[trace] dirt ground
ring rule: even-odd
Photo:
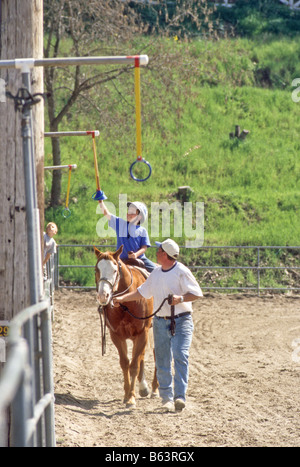
[[[102,357],[100,324],[94,293],[63,290],[56,293],[53,329],[56,437],[58,447],[189,447],[300,446],[300,298],[272,296],[262,298],[241,296],[208,295],[194,304],[194,318],[195,330],[190,356],[190,377],[186,409],[180,413],[162,413],[160,399],[137,398],[137,408],[129,411],[123,404],[123,383],[117,352],[108,335],[106,356]],[[146,360],[146,378],[151,383],[154,367],[152,355],[149,351]]]

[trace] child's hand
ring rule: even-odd
[[[133,251],[129,251],[131,252],[128,252],[128,258],[135,259],[137,258],[136,252],[135,254]]]

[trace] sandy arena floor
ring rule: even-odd
[[[149,447],[278,446],[300,446],[300,298],[271,296],[265,298],[237,296],[208,295],[194,304],[194,319],[195,329],[190,358],[190,377],[187,407],[182,413],[162,414],[160,399],[137,398],[137,408],[129,411],[123,404],[123,381],[117,351],[107,334],[107,354],[102,358],[100,322],[94,293],[61,290],[55,294],[55,312],[53,328],[56,432],[57,446]],[[146,360],[146,378],[151,384],[154,368],[152,355],[149,351]]]

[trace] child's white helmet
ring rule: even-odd
[[[145,204],[138,201],[133,201],[135,202],[128,202],[127,204],[128,208],[131,204],[132,205],[138,210],[139,210],[141,218],[140,221],[141,224],[144,223],[147,218],[148,214],[148,212],[147,208]]]

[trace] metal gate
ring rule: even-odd
[[[259,295],[266,292],[273,292],[300,293],[299,281],[300,275],[300,246],[204,246],[197,250],[197,256],[195,256],[193,264],[184,263],[193,271],[200,283],[202,290],[211,291],[216,291],[235,292],[240,291],[252,293]],[[63,257],[63,252],[72,249],[78,250],[82,252],[85,249],[90,251],[90,258],[93,259],[93,245],[67,244],[62,244],[57,246],[57,253],[54,258],[55,265],[54,278],[55,288],[86,289],[94,288],[94,276],[92,272],[90,285],[83,285],[78,281],[76,285],[72,284],[68,285],[61,280],[60,273],[66,269],[72,271],[86,269],[94,270],[94,264],[65,264]],[[241,271],[244,275],[248,273],[252,272],[252,282],[249,284],[245,278],[240,282],[233,279],[231,286],[219,284],[217,279],[205,278],[206,272],[210,275],[232,274],[235,271]],[[273,284],[263,277],[272,271],[273,273],[292,274],[296,277],[294,286],[287,283],[286,276],[278,278],[278,284]],[[248,252],[247,257],[246,264],[237,260],[241,251]],[[115,249],[116,245],[97,245],[101,250],[110,249]],[[273,252],[277,259],[275,263],[268,257],[269,252]],[[227,258],[227,265],[222,260],[225,251]],[[186,247],[180,246],[183,255]],[[280,259],[281,256],[286,256],[286,259]]]
[[[8,343],[8,356],[0,382],[0,447],[55,447],[54,407],[54,393],[52,359],[52,329],[50,300],[45,300],[20,312],[10,323]]]

